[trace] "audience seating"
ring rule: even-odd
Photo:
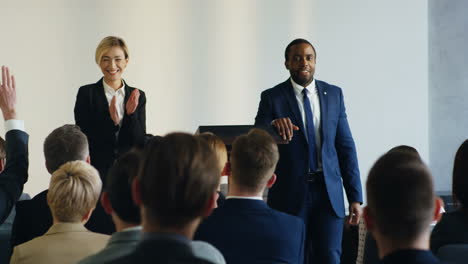
[[[450,244],[452,245],[447,245],[443,246],[438,250],[437,255],[437,256],[441,261],[445,263],[458,264],[463,264],[467,263],[468,259],[468,244]]]

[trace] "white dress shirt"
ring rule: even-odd
[[[308,96],[312,111],[313,117],[316,149],[318,170],[322,170],[321,151],[321,121],[320,102],[318,92],[316,85],[315,79],[313,79],[307,89],[308,91]],[[291,82],[293,87],[296,98],[298,104],[305,130],[304,133],[307,134],[307,123],[305,115],[304,107],[303,94],[302,92],[305,87],[302,86],[294,82],[295,81],[291,78]],[[307,136],[305,140],[308,140]]]
[[[263,200],[263,198],[259,196],[227,196],[226,199],[239,199],[256,200]]]
[[[23,120],[13,119],[9,119],[11,120],[6,120],[4,124],[5,132],[9,132],[11,130],[18,130],[25,131],[24,125],[24,121]]]
[[[105,93],[109,106],[113,97],[116,96],[116,104],[117,112],[119,119],[119,126],[121,123],[124,115],[125,107],[124,109],[125,91],[125,82],[122,81],[122,87],[117,90],[115,90],[106,83],[103,78],[103,85]]]

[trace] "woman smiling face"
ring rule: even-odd
[[[113,46],[105,52],[102,55],[100,60],[99,65],[104,76],[104,80],[109,84],[116,82],[121,80],[121,76],[126,67],[128,62],[128,58],[126,58],[124,51],[121,47],[117,46]]]

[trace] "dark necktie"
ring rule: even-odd
[[[315,132],[312,111],[309,98],[307,94],[308,91],[305,87],[302,92],[303,96],[304,112],[305,112],[306,124],[308,142],[309,158],[309,172],[315,172],[317,169],[317,162]]]

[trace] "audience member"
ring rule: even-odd
[[[108,263],[213,263],[197,257],[193,252],[190,242],[197,227],[202,219],[211,213],[217,198],[216,189],[219,183],[219,174],[216,157],[204,140],[191,135],[180,133],[172,133],[162,138],[155,147],[149,146],[146,150],[146,154],[139,177],[133,183],[133,197],[136,204],[140,206],[143,230],[142,240],[131,254]]]
[[[305,232],[305,226],[300,218],[271,209],[262,199],[263,190],[270,187],[275,183],[276,177],[274,171],[279,158],[278,148],[272,137],[263,130],[255,129],[246,134],[239,137],[233,143],[230,160],[231,165],[230,184],[228,194],[224,206],[218,208],[200,226],[194,238],[210,243],[220,250],[229,264],[254,263],[303,263],[303,255]]]
[[[119,157],[110,169],[107,176],[105,189],[101,197],[101,203],[106,212],[111,215],[117,231],[111,237],[108,243],[104,249],[96,254],[88,257],[80,262],[80,264],[86,264],[110,262],[113,260],[126,255],[131,252],[139,241],[141,236],[140,215],[139,208],[133,203],[131,191],[131,184],[139,169],[141,156],[137,151],[131,151]]]
[[[68,161],[80,160],[90,162],[88,143],[86,136],[81,132],[79,127],[75,125],[64,125],[52,131],[45,140],[44,145],[44,155],[48,172],[52,174],[55,170]],[[12,243],[13,247],[26,242],[34,238],[42,235],[49,229],[52,224],[52,216],[47,201],[48,189],[36,195],[33,199],[18,202],[16,206],[16,215],[12,232]],[[95,211],[86,226],[91,231],[100,233],[109,234],[114,232],[115,228],[110,217],[104,211],[101,205],[98,204]]]
[[[226,174],[228,156],[226,147],[224,143],[219,137],[214,134],[210,132],[205,132],[198,135],[205,140],[206,140],[210,147],[215,153],[217,157],[219,166],[218,169],[220,173],[218,174],[221,176],[227,175]],[[218,194],[217,205],[218,207],[223,205],[225,200],[225,196],[221,191],[220,185],[218,188]]]
[[[452,185],[453,199],[459,208],[455,211],[443,214],[441,221],[436,225],[431,235],[431,248],[434,253],[436,253],[440,247],[450,244],[468,244],[468,140],[465,140],[458,150],[455,157],[453,171]]]
[[[428,169],[420,159],[411,153],[397,152],[390,152],[378,159],[371,169],[367,181],[366,187],[368,204],[364,211],[364,217],[367,228],[374,236],[378,246],[379,256],[382,262],[387,264],[394,263],[403,264],[407,263],[418,264],[440,263],[429,250],[430,225],[433,220],[437,220],[440,216],[441,201],[435,197],[431,175]]]
[[[6,137],[5,157],[2,153],[2,171],[0,174],[0,225],[9,214],[22,192],[24,184],[28,178],[28,134],[24,132],[24,124],[22,120],[17,120],[16,107],[16,85],[14,76],[10,74],[9,67],[2,66],[2,81],[0,85],[0,106],[5,122]],[[6,164],[5,162],[6,155]]]
[[[392,153],[394,152],[413,155],[415,156],[415,158],[421,159],[421,158],[418,151],[414,147],[406,145],[398,145],[389,150],[388,153]]]
[[[90,217],[95,207],[100,195],[102,183],[98,171],[86,162],[77,160],[66,163],[53,173],[51,179],[47,195],[47,199],[53,218],[53,224],[45,234],[21,245],[15,247],[13,253],[10,263],[15,264],[26,264],[30,263],[39,264],[45,263],[50,264],[58,263],[62,264],[71,263],[75,263],[81,259],[102,249],[109,238],[109,236],[88,231],[84,226]]]

